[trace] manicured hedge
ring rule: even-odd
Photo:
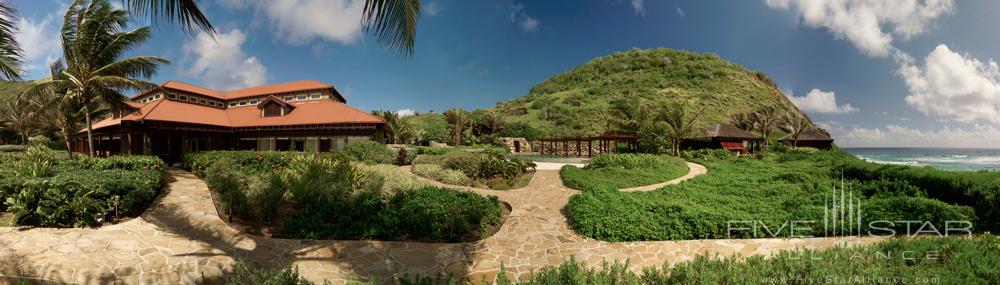
[[[823,152],[810,156],[796,156],[775,160],[740,159],[710,162],[697,161],[706,165],[708,173],[679,184],[648,192],[624,193],[609,187],[591,187],[570,198],[566,210],[570,226],[581,235],[608,241],[671,240],[731,238],[745,238],[754,237],[750,231],[728,232],[730,221],[759,221],[771,229],[777,229],[787,221],[813,220],[822,223],[834,182],[839,182],[840,176],[832,165],[837,156]],[[850,186],[861,199],[865,219],[883,219],[926,220],[942,226],[941,221],[981,221],[969,207],[947,203],[926,197],[922,192],[914,192],[904,181],[884,182],[865,182],[848,180],[844,183]],[[815,226],[811,235],[823,236],[822,226]],[[789,231],[781,231],[778,236],[787,236]]]
[[[570,165],[564,166],[559,172],[565,186],[574,189],[585,189],[593,187],[600,188],[626,188],[661,183],[684,175],[689,171],[685,161],[675,157],[650,155],[651,154],[603,154],[594,157],[586,167],[580,168]]]
[[[449,184],[482,187],[487,187],[500,190],[522,187],[530,181],[530,176],[535,166],[533,162],[519,158],[491,149],[487,149],[479,152],[459,151],[450,151],[440,155],[420,155],[413,162],[413,169],[414,173]]]
[[[943,201],[948,203],[971,206],[980,218],[977,226],[982,229],[1000,233],[1000,172],[969,172],[947,171],[940,170],[929,167],[918,167],[898,165],[890,165],[869,163],[858,159],[843,159],[837,161],[834,166],[837,170],[842,170],[844,176],[850,179],[865,180],[881,180],[885,179],[905,181],[925,192],[928,197]]]
[[[18,157],[5,156],[5,163],[0,164],[0,195],[3,199],[6,210],[15,214],[15,222],[20,225],[49,226],[62,227],[73,226],[77,227],[97,225],[111,218],[141,214],[155,199],[163,185],[163,176],[164,163],[154,156],[115,156],[108,158],[82,158],[74,160],[51,157],[46,159],[52,168],[51,174],[40,177],[19,176],[11,170],[17,164],[33,163]]]
[[[224,211],[245,220],[266,222],[280,221],[280,237],[319,239],[363,239],[437,241],[450,242],[473,240],[492,233],[489,231],[500,223],[500,204],[496,197],[484,197],[474,193],[433,187],[393,165],[380,164],[374,165],[345,159],[345,155],[291,152],[268,153],[228,152],[210,152],[187,155],[185,164],[204,178],[209,187],[219,193]]]

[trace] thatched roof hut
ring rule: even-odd
[[[713,124],[706,128],[700,136],[693,138],[693,140],[714,141],[752,141],[763,140],[760,136],[755,135],[745,130],[740,129],[732,125],[726,124]]]
[[[725,149],[738,154],[745,154],[749,152],[755,142],[760,142],[762,138],[747,131],[728,124],[713,124],[703,130],[701,134],[685,141],[684,146],[689,149]]]
[[[832,148],[832,144],[834,140],[829,134],[822,130],[813,128],[811,128],[803,131],[798,137],[797,142],[791,133],[779,139],[784,143],[800,147],[810,147],[827,150]]]

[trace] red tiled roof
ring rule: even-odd
[[[260,109],[248,106],[223,109],[185,102],[174,101],[164,98],[144,105],[136,111],[126,116],[116,119],[109,118],[93,124],[95,129],[119,125],[124,121],[155,121],[198,124],[225,127],[287,126],[292,125],[365,123],[385,123],[381,118],[356,109],[338,101],[327,99],[312,100],[287,103],[295,109],[284,116],[262,117]]]
[[[343,98],[331,85],[314,80],[302,80],[296,81],[265,85],[246,88],[228,91],[219,91],[186,83],[175,81],[167,81],[161,85],[162,88],[178,90],[212,97],[219,99],[226,100],[257,96],[282,93],[303,91],[316,90],[332,89],[334,95],[343,101]]]

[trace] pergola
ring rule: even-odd
[[[550,137],[536,139],[533,143],[533,147],[539,150],[539,154],[568,156],[587,157],[591,157],[595,154],[608,153],[617,153],[623,150],[618,147],[620,143],[625,143],[625,152],[637,152],[639,147],[637,134],[611,131],[596,136],[572,136]]]

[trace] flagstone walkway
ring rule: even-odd
[[[402,275],[447,273],[473,281],[493,278],[503,263],[511,277],[523,278],[545,266],[560,264],[571,256],[596,267],[604,260],[629,260],[631,269],[637,271],[644,267],[689,260],[700,254],[740,255],[759,254],[767,255],[783,250],[801,247],[817,249],[840,245],[868,244],[879,240],[866,238],[754,239],[609,243],[581,237],[568,228],[566,217],[561,212],[569,197],[578,192],[563,187],[557,170],[539,170],[526,188],[505,191],[464,188],[485,195],[494,195],[512,206],[512,211],[502,227],[496,234],[481,241],[459,244],[439,244],[368,241],[316,241],[267,238],[241,233],[229,227],[219,218],[205,183],[190,173],[178,170],[168,170],[168,184],[161,197],[141,217],[119,224],[93,229],[41,229],[0,228],[0,284],[14,279],[30,279],[41,282],[61,282],[91,284],[123,283],[128,284],[146,283],[167,284],[222,283],[237,257],[254,266],[282,266],[291,263],[308,279],[316,281],[328,280],[341,285],[349,280],[384,279]]]

